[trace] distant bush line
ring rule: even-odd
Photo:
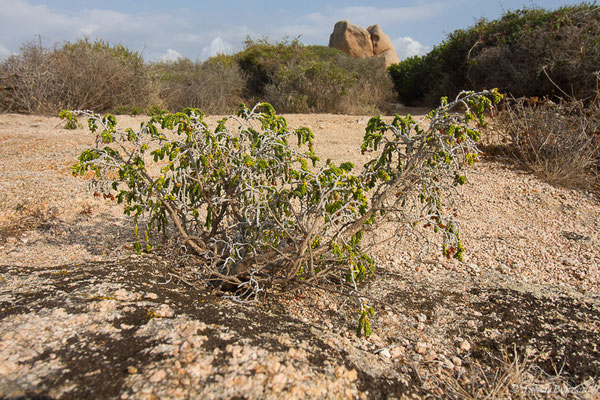
[[[25,44],[18,55],[14,55],[0,63],[0,111],[39,114],[57,114],[63,109],[89,109],[98,112],[126,113],[133,114],[158,112],[162,110],[177,111],[187,107],[199,108],[208,113],[229,113],[237,110],[240,103],[269,102],[283,112],[322,112],[360,114],[380,112],[396,99],[392,81],[380,60],[356,60],[339,51],[322,46],[304,46],[297,41],[273,43],[263,40],[247,40],[244,50],[234,55],[220,55],[199,63],[184,58],[174,62],[145,63],[140,53],[101,40],[93,41],[84,38],[48,49],[34,42]]]
[[[408,106],[437,106],[442,96],[453,97],[462,90],[477,91],[494,88],[513,97],[572,98],[588,104],[594,100],[597,92],[596,74],[600,68],[600,9],[595,2],[563,7],[553,11],[534,7],[506,12],[499,20],[489,21],[483,19],[470,28],[456,30],[426,55],[411,57],[384,70],[381,60],[351,58],[341,51],[323,46],[302,45],[296,40],[275,42],[247,39],[243,51],[233,55],[219,55],[202,62],[183,59],[173,62],[146,63],[140,53],[99,40],[93,42],[84,38],[48,49],[34,42],[23,45],[20,53],[0,62],[0,112],[56,114],[63,109],[89,109],[100,112],[153,114],[162,110],[177,111],[187,107],[199,108],[211,114],[225,114],[235,111],[240,103],[270,102],[281,112],[311,113],[316,112],[367,114],[388,111],[391,104],[398,101]]]

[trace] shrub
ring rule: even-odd
[[[284,112],[297,112],[370,113],[385,109],[394,97],[392,82],[381,60],[375,59],[355,60],[339,50],[321,46],[303,46],[296,39],[290,43],[286,41],[272,44],[265,40],[257,41],[247,40],[245,50],[237,55],[238,63],[247,75],[247,85],[246,98],[262,98]]]
[[[203,62],[195,62],[185,59],[170,63],[145,64],[140,54],[120,45],[112,45],[101,40],[92,42],[85,38],[57,46],[52,50],[45,49],[40,44],[30,43],[23,46],[21,54],[10,57],[0,64],[0,111],[55,114],[64,108],[84,109],[121,114],[139,114],[149,109],[150,105],[175,111],[186,107],[199,108],[212,114],[225,114],[233,112],[241,102],[254,102],[263,98],[285,112],[373,113],[385,109],[394,97],[392,81],[379,60],[356,60],[337,50],[322,46],[303,46],[297,41],[270,44],[267,40],[253,41],[248,39],[245,50],[233,56],[220,55]]]
[[[53,68],[49,51],[38,43],[28,42],[21,47],[19,55],[12,55],[0,64],[0,111],[24,113],[53,113],[58,110],[54,107],[57,89],[61,87],[61,80]]]
[[[154,74],[158,76],[158,80],[160,84],[160,97],[166,107],[170,110],[180,110],[186,107],[200,108],[209,113],[224,114],[233,112],[243,100],[242,98],[245,85],[245,79],[239,67],[229,56],[218,56],[201,63],[195,63],[187,59],[182,59],[172,63],[160,63],[153,66]]]
[[[361,240],[386,220],[404,226],[421,222],[443,236],[443,252],[447,257],[463,258],[458,225],[444,197],[453,194],[451,188],[465,182],[464,168],[477,157],[475,143],[479,135],[470,122],[477,120],[483,123],[483,112],[492,106],[491,100],[480,94],[464,93],[451,104],[445,102],[422,121],[396,116],[390,124],[375,116],[367,125],[362,152],[373,152],[373,157],[358,174],[350,162],[320,164],[312,145],[313,133],[305,127],[290,132],[284,118],[276,115],[272,106],[263,103],[251,109],[243,107],[231,124],[224,118],[212,130],[207,126],[200,111],[188,108],[181,113],[157,115],[142,125],[141,131],[117,131],[115,117],[78,112],[88,117],[90,129],[96,136],[96,145],[82,153],[73,169],[75,174],[83,174],[88,170],[96,171],[95,191],[123,203],[125,214],[132,216],[136,224],[136,235],[142,236],[135,248],[150,250],[154,232],[177,236],[186,248],[199,259],[199,274],[222,290],[229,284],[235,288],[237,297],[256,294],[270,287],[282,290],[303,283],[344,279],[356,290],[359,282],[374,272],[373,262]],[[361,301],[359,332],[368,335],[373,310]],[[464,116],[449,114],[449,109],[460,102],[467,107]],[[297,138],[298,150],[288,143]],[[488,93],[497,101],[498,94]]]
[[[572,99],[553,102],[548,100],[536,102],[523,98],[506,102],[506,110],[499,116],[499,129],[505,137],[508,144],[508,155],[519,161],[524,167],[550,183],[571,187],[589,189],[600,189],[598,176],[600,172],[600,107],[596,104],[586,108],[583,102]]]
[[[107,42],[99,40],[92,42],[85,38],[72,43],[67,42],[51,53],[53,65],[57,73],[62,79],[62,89],[56,103],[63,108],[91,109],[101,112],[112,111],[119,107],[134,108],[146,108],[150,99],[151,91],[149,76],[141,54],[130,50],[121,45],[111,45]]]
[[[102,112],[113,111],[119,108],[125,109],[146,108],[152,92],[146,67],[140,54],[129,50],[121,45],[112,45],[103,41],[91,42],[87,39],[80,39],[75,42],[68,42],[51,50],[44,49],[40,44],[28,43],[21,48],[21,53],[10,57],[0,65],[0,76],[2,80],[2,91],[0,91],[0,108],[5,111],[31,113],[56,114],[63,108],[77,108],[92,109]]]
[[[546,96],[552,97],[557,94],[557,87],[567,88],[568,94],[590,102],[595,96],[595,74],[600,64],[600,7],[587,2],[579,5],[562,7],[554,11],[532,8],[506,12],[500,20],[490,21],[482,20],[469,29],[456,31],[448,35],[447,40],[423,57],[414,57],[390,67],[399,99],[406,104],[431,104],[442,95],[452,96],[464,88],[475,90],[492,87],[516,97]]]
[[[64,128],[65,129],[70,130],[74,130],[79,128],[83,126],[79,123],[76,116],[71,112],[63,110],[59,113],[59,117],[60,119],[65,121]]]

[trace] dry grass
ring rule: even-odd
[[[553,375],[549,375],[536,365],[536,360],[529,357],[519,355],[515,349],[509,352],[505,348],[501,358],[491,356],[489,362],[483,362],[475,360],[470,363],[466,373],[456,376],[448,376],[438,384],[443,388],[446,398],[467,400],[498,399],[561,399],[565,398],[580,399],[597,399],[600,395],[600,382],[596,379],[587,381],[575,387],[571,386],[559,368]]]
[[[159,87],[159,97],[166,108],[173,112],[179,111],[187,107],[199,108],[204,112],[211,114],[234,113],[242,101],[243,92],[245,88],[245,82],[243,73],[235,63],[227,63],[216,59],[201,63],[194,63],[187,59],[183,59],[173,63],[161,63],[153,66],[153,74],[158,77]]]
[[[498,128],[500,135],[500,140],[506,143],[506,154],[517,160],[526,168],[542,179],[550,183],[570,188],[597,189],[600,182],[600,108],[596,103],[586,107],[581,101],[570,100],[557,103],[551,101],[521,98],[507,102],[505,111],[500,114]]]
[[[36,205],[28,205],[21,203],[11,212],[5,213],[0,220],[0,245],[5,244],[11,238],[18,238],[26,232],[51,225],[56,217],[57,209],[53,207],[49,209],[44,204]]]

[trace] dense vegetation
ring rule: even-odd
[[[566,6],[553,11],[531,8],[507,12],[500,19],[492,21],[482,20],[468,29],[460,29],[448,35],[447,39],[423,57],[412,57],[390,68],[400,101],[408,105],[426,104],[430,105],[437,104],[441,95],[453,96],[463,89],[478,90],[495,87],[502,92],[517,97],[570,96],[587,101],[593,100],[596,95],[596,78],[594,74],[600,67],[600,8],[594,3],[584,3],[574,6]]]
[[[257,41],[247,40],[244,50],[232,56],[219,55],[203,62],[181,59],[175,62],[145,63],[138,52],[133,52],[121,45],[112,45],[103,41],[90,42],[87,38],[68,42],[49,50],[36,43],[25,44],[18,55],[12,56],[0,64],[0,111],[54,114],[65,108],[90,109],[99,112],[132,113],[153,112],[163,109],[177,111],[187,107],[196,107],[211,113],[231,113],[243,102],[269,101],[283,112],[374,113],[387,106],[395,96],[391,79],[379,60],[356,60],[339,51],[322,46],[303,46],[298,41],[273,43],[263,40]]]
[[[66,42],[60,47],[51,50],[33,42],[25,44],[21,49],[20,54],[11,56],[0,65],[0,110],[14,112],[29,113],[56,114],[63,108],[84,108],[102,111],[138,108],[142,109],[146,107],[152,94],[150,78],[147,67],[140,53],[132,51],[121,45],[112,45],[103,41],[91,42],[85,38],[74,42]]]
[[[540,177],[552,183],[588,189],[600,189],[600,152],[598,88],[600,65],[600,8],[594,3],[583,3],[573,6],[565,6],[553,11],[536,8],[529,8],[506,12],[500,19],[492,21],[482,20],[470,28],[457,30],[428,54],[410,58],[389,68],[400,101],[407,105],[436,105],[441,96],[452,96],[464,89],[477,90],[496,87],[501,92],[509,95],[499,114],[498,123],[492,125],[501,143],[492,143],[494,147]]]

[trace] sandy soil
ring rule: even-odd
[[[226,299],[212,298],[171,275],[167,255],[136,256],[131,249],[131,225],[113,201],[94,198],[87,190],[87,180],[70,175],[70,166],[94,138],[83,129],[64,130],[58,118],[0,114],[0,398],[283,398],[393,398],[430,396],[461,398],[491,385],[491,375],[482,375],[477,368],[514,375],[514,351],[518,361],[530,360],[528,373],[504,385],[506,397],[595,398],[600,368],[600,202],[593,194],[553,187],[499,160],[485,159],[473,167],[463,191],[460,215],[467,254],[464,264],[444,259],[433,250],[420,265],[414,261],[419,248],[411,239],[375,250],[378,274],[361,289],[376,304],[375,333],[370,339],[356,338],[356,304],[326,291],[312,289],[251,304],[238,304]],[[314,131],[320,158],[361,163],[367,161],[358,149],[369,117],[330,115],[286,115],[290,127],[308,126]],[[119,116],[119,127],[139,127],[141,117]],[[219,117],[208,117],[209,125]],[[406,110],[418,114],[424,110]]]

